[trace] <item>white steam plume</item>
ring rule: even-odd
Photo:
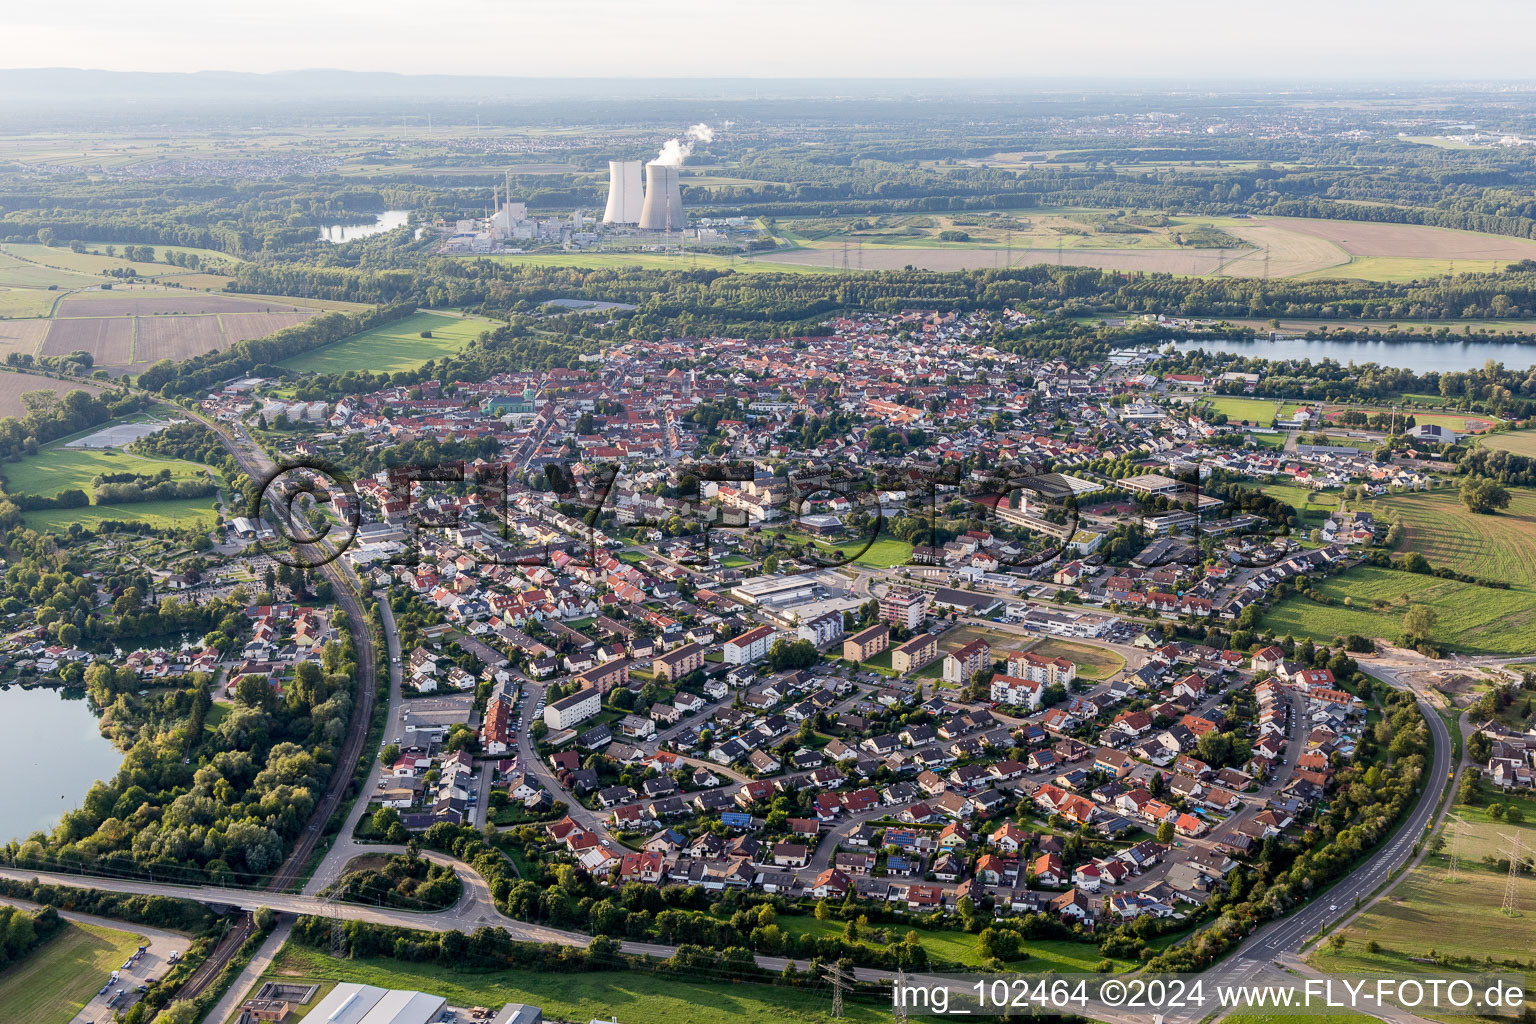
[[[655,162],[671,166],[680,166],[691,153],[695,143],[709,144],[714,138],[714,131],[708,124],[701,123],[689,127],[682,138],[673,138],[664,143]]]

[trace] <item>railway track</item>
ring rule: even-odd
[[[354,704],[348,728],[327,786],[292,850],[262,890],[283,893],[296,886],[325,833],[325,827],[342,805],[358,759],[362,756],[376,702],[377,676],[376,652],[358,592],[339,561],[325,561],[319,569],[331,583],[337,606],[343,611],[357,654],[357,676],[354,686]],[[201,993],[233,958],[256,927],[251,913],[246,912],[178,991],[178,998],[189,999]],[[252,480],[262,480],[276,467],[264,461],[259,449],[247,436],[237,440],[228,427],[194,410],[174,406],[178,415],[189,415],[213,432],[225,449]],[[122,389],[162,402],[160,397],[125,384]],[[298,546],[316,556],[324,553],[310,545]],[[54,377],[98,384],[62,374]]]

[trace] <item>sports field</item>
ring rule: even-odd
[[[1399,642],[1403,637],[1402,618],[1410,606],[1423,603],[1435,612],[1437,620],[1430,639],[1451,650],[1478,655],[1525,654],[1536,648],[1536,596],[1528,586],[1502,590],[1433,577],[1371,567],[1356,567],[1339,576],[1318,582],[1313,587],[1333,599],[1327,606],[1300,595],[1287,596],[1261,618],[1261,627],[1279,636],[1309,637],[1317,641],[1332,641],[1335,637],[1353,634]]]
[[[1226,415],[1230,423],[1267,426],[1273,421],[1279,408],[1279,403],[1273,400],[1263,399],[1249,399],[1227,396],[1219,396],[1200,402],[1202,410],[1208,407],[1212,412]]]
[[[0,975],[0,1020],[30,1024],[68,1024],[85,1006],[109,976],[136,948],[140,940],[134,933],[69,922],[43,946]]]
[[[413,369],[428,361],[451,355],[485,331],[494,329],[496,323],[481,318],[449,316],[431,313],[418,313],[399,321],[381,326],[284,361],[281,365],[295,370],[322,373],[343,373],[349,370],[369,370],[375,372],[392,372]],[[431,331],[431,338],[420,337],[422,331]]]

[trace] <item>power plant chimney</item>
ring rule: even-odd
[[[607,224],[636,224],[641,218],[642,211],[641,160],[627,161],[609,161],[610,180],[607,202],[603,220]]]
[[[646,188],[643,207],[639,219],[639,226],[642,230],[681,231],[685,226],[685,217],[681,197],[677,166],[658,162],[652,162],[646,165]]]

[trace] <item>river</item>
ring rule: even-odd
[[[1171,342],[1177,351],[1186,352],[1200,349],[1274,360],[1291,359],[1309,359],[1315,362],[1328,358],[1345,365],[1370,363],[1409,370],[1416,373],[1465,371],[1481,368],[1487,360],[1493,359],[1512,369],[1523,369],[1536,365],[1536,345],[1523,345],[1511,342],[1445,340],[1441,342],[1420,341],[1404,342],[1289,338],[1277,340],[1188,340]]]
[[[317,240],[340,243],[374,235],[405,226],[408,221],[410,211],[400,210],[388,210],[376,215],[374,223],[350,224],[335,224],[322,227]]]
[[[6,719],[18,727],[11,733],[13,774],[0,792],[0,842],[24,839],[35,830],[50,830],[66,811],[79,807],[91,786],[98,780],[111,779],[120,768],[124,755],[99,733],[99,719],[82,692],[77,698],[66,698],[61,691],[48,688],[25,689],[15,685],[0,691],[0,706]]]

